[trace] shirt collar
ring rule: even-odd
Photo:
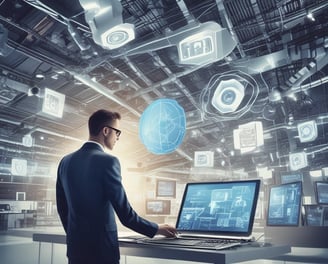
[[[95,141],[89,140],[85,143],[93,143],[99,145],[103,151],[105,151],[104,147],[99,143]]]

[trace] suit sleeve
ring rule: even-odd
[[[126,193],[122,184],[121,177],[121,173],[120,164],[118,158],[112,157],[110,162],[107,163],[105,179],[106,194],[112,205],[118,217],[123,225],[139,233],[149,237],[153,237],[156,233],[158,229],[158,225],[143,218],[138,215],[131,206],[127,198]]]
[[[56,196],[57,210],[64,229],[67,234],[68,211],[67,202],[66,198],[62,184],[60,177],[61,172],[62,162],[59,165],[57,172],[56,191]]]

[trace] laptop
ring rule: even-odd
[[[137,240],[138,243],[166,246],[211,249],[218,250],[238,246],[251,241],[251,237],[258,197],[260,186],[260,180],[246,180],[244,181],[210,182],[194,182],[186,184],[176,224],[179,235],[175,238],[166,238],[159,236],[152,238],[148,238],[144,237]]]

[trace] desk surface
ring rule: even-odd
[[[291,246],[252,246],[246,245],[225,250],[210,250],[200,249],[178,248],[155,245],[148,245],[120,241],[120,250],[122,255],[145,257],[153,258],[172,259],[190,261],[223,264],[233,263],[259,259],[265,259],[282,255],[291,252]]]
[[[120,247],[121,255],[145,257],[153,258],[170,259],[183,260],[187,261],[202,262],[219,264],[224,264],[240,262],[251,260],[272,258],[278,256],[291,252],[291,246],[285,246],[272,245],[266,246],[259,246],[259,244],[254,244],[257,246],[251,246],[247,245],[226,250],[208,250],[198,249],[178,248],[155,245],[146,245],[122,239],[120,242]],[[66,237],[62,234],[54,234],[38,233],[33,235],[33,241],[64,244],[66,243]]]

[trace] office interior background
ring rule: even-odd
[[[323,234],[327,234],[328,216],[328,87],[328,2],[324,0],[133,0],[79,0],[1,0],[0,5],[0,224],[1,233],[0,250],[11,250],[20,243],[32,243],[29,237],[35,230],[62,229],[56,210],[55,191],[56,171],[59,160],[66,154],[80,147],[88,137],[87,120],[92,113],[101,108],[119,112],[122,116],[121,124],[122,134],[112,153],[122,162],[122,176],[130,201],[138,213],[151,220],[174,224],[184,187],[187,182],[262,179],[253,230],[255,235],[279,243],[284,243],[277,230],[273,233],[270,228],[280,227],[292,237],[296,233],[304,234],[304,241],[285,241],[293,246],[311,248],[312,252],[319,248],[327,248],[327,243],[313,237],[312,228],[320,229]],[[291,191],[287,189],[271,214],[279,220],[268,223],[268,212],[271,188],[301,182],[300,201],[284,211],[282,203]]]

